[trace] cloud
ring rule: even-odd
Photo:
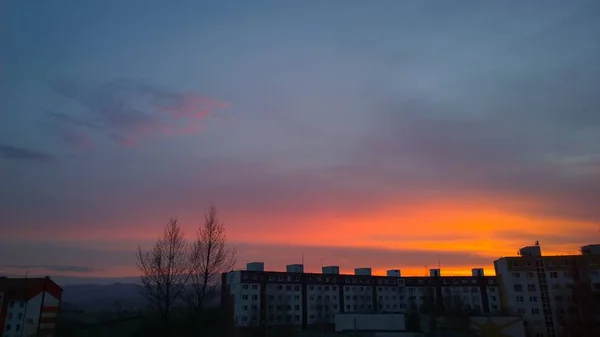
[[[202,131],[205,122],[212,114],[214,109],[226,108],[229,104],[191,93],[181,93],[159,88],[155,86],[129,80],[117,80],[98,86],[84,86],[71,81],[62,81],[55,84],[54,91],[61,96],[83,106],[87,111],[85,117],[65,114],[50,111],[45,114],[55,123],[61,137],[67,143],[78,146],[92,144],[89,136],[80,134],[84,132],[95,132],[120,145],[130,147],[150,138],[161,136],[167,136],[198,133]]]
[[[600,99],[593,89],[600,86],[600,68],[594,66],[592,55],[600,55],[600,48],[588,48],[583,40],[575,39],[581,32],[590,28],[589,24],[576,27],[563,27],[562,36],[576,52],[546,59],[544,52],[557,47],[551,40],[539,41],[535,49],[503,51],[497,49],[493,58],[481,62],[480,70],[474,74],[469,67],[450,70],[437,85],[420,93],[397,91],[388,96],[389,89],[374,97],[368,110],[372,112],[372,121],[364,137],[354,143],[349,155],[355,163],[363,162],[379,180],[400,186],[408,182],[416,189],[434,189],[449,196],[466,192],[508,199],[527,199],[534,202],[512,205],[518,212],[535,216],[539,215],[589,221],[600,221],[600,210],[594,201],[600,198],[600,137]],[[485,62],[490,62],[490,70],[485,71]]]
[[[33,161],[44,162],[51,161],[54,157],[50,155],[39,151],[5,144],[0,144],[0,158],[3,158],[12,160]]]
[[[90,273],[98,271],[104,271],[101,269],[93,268],[93,267],[73,265],[5,265],[6,268],[37,271],[42,270],[54,272],[62,272],[85,273]]]

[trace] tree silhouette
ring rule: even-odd
[[[169,335],[170,329],[171,315],[174,305],[181,297],[183,291],[189,279],[189,269],[190,271],[188,245],[184,238],[184,235],[176,219],[171,219],[164,229],[163,236],[157,240],[153,248],[149,251],[145,252],[138,246],[137,260],[137,266],[141,274],[140,279],[142,284],[141,291],[148,301],[149,306],[157,312],[161,319],[165,336]]]
[[[236,249],[228,246],[226,240],[226,233],[224,225],[218,218],[218,213],[215,205],[210,205],[204,216],[204,222],[198,229],[196,239],[191,246],[190,263],[190,282],[184,294],[185,301],[187,303],[194,336],[198,335],[198,324],[200,315],[206,298],[217,293],[220,283],[221,274],[232,270],[236,262]]]

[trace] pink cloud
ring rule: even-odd
[[[64,85],[56,90],[67,98],[75,100],[87,107],[90,113],[88,117],[71,116],[59,113],[48,113],[50,117],[68,127],[78,131],[84,128],[88,130],[95,130],[120,145],[131,147],[149,138],[196,134],[201,132],[205,129],[207,120],[214,117],[214,110],[229,107],[228,103],[188,92],[180,93],[133,81],[125,80],[121,80],[108,83],[91,90],[64,90]],[[91,139],[80,136],[75,142],[85,144],[91,144]]]

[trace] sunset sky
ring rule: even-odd
[[[288,263],[300,263],[303,253],[307,271],[319,271],[321,264],[338,265],[346,273],[356,267],[372,267],[376,273],[399,267],[405,275],[420,275],[441,263],[442,275],[463,274],[478,266],[493,274],[493,260],[539,240],[545,254],[574,254],[582,244],[600,243],[600,2],[593,0],[565,1],[421,1],[413,0],[243,1],[24,1],[8,0],[0,4],[0,274],[41,274],[94,277],[135,276],[135,247],[149,248],[171,216],[178,217],[189,238],[193,238],[207,206],[214,201],[227,228],[228,240],[237,247],[239,268],[251,261],[264,261],[268,270],[282,270]]]

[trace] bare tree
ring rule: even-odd
[[[587,260],[572,260],[571,274],[573,282],[571,291],[570,302],[566,302],[567,309],[565,314],[560,315],[559,321],[563,326],[562,331],[562,336],[569,337],[583,337],[600,336],[600,291],[600,284],[593,282],[590,273]]]
[[[141,273],[142,292],[147,299],[150,307],[156,311],[160,317],[162,321],[165,336],[169,335],[170,328],[171,314],[176,301],[180,299],[183,291],[189,279],[190,262],[188,244],[185,239],[182,231],[176,219],[171,219],[165,227],[162,237],[157,240],[153,248],[149,251],[144,252],[138,245],[137,266]]]
[[[190,283],[186,292],[185,298],[190,310],[190,316],[194,329],[194,335],[197,331],[196,322],[207,297],[215,294],[220,286],[220,282],[221,274],[232,270],[236,262],[236,251],[234,247],[230,247],[226,241],[226,232],[224,224],[218,218],[217,208],[212,204],[205,213],[204,218],[204,223],[199,227],[196,240],[192,245],[190,259]]]

